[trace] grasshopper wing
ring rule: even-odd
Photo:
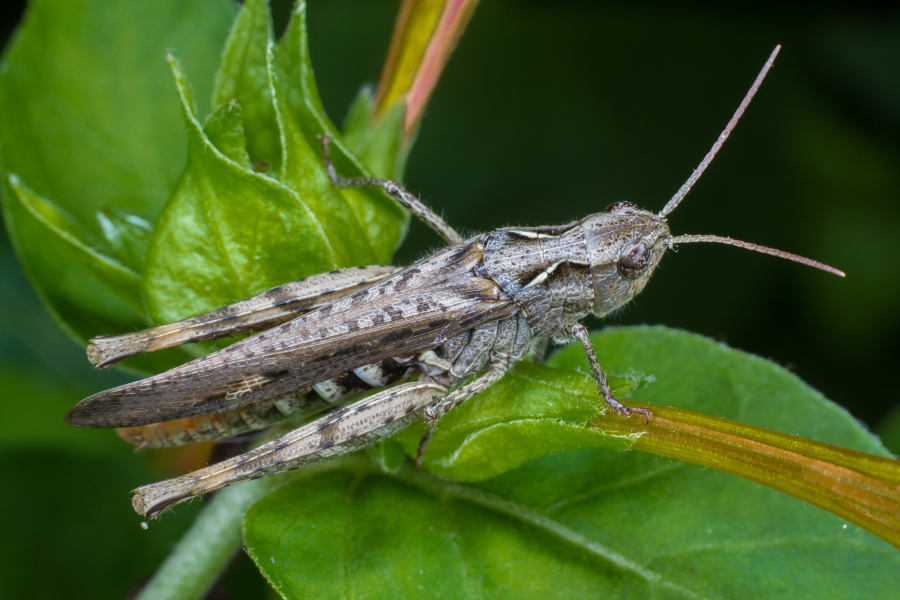
[[[226,348],[156,376],[93,395],[73,407],[66,418],[70,424],[83,427],[119,427],[136,426],[231,410],[336,376],[351,369],[394,356],[407,356],[435,346],[478,324],[514,314],[517,308],[494,281],[473,274],[483,255],[482,237],[476,237],[465,245],[449,247],[353,295],[310,312],[280,326],[238,342]]]

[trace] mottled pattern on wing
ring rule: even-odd
[[[350,268],[316,275],[271,289],[263,293],[208,313],[141,331],[111,336],[100,336],[92,339],[87,349],[89,362],[100,368],[107,368],[130,356],[154,351],[186,343],[261,331],[289,321],[301,314],[347,296],[399,270],[393,267],[370,266]]]
[[[457,246],[449,247],[360,292],[306,314],[290,322],[241,341],[215,353],[153,377],[92,396],[75,406],[66,418],[73,425],[91,427],[113,427],[134,426],[230,410],[327,379],[345,371],[395,355],[406,355],[438,346],[455,335],[484,322],[514,314],[516,310],[500,287],[489,279],[477,277],[473,271],[483,257],[483,235]]]

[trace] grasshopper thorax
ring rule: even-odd
[[[665,250],[665,241],[672,237],[665,219],[653,213],[641,209],[629,202],[617,202],[608,207],[606,212],[590,215],[581,221],[587,247],[594,295],[592,312],[599,316],[612,312],[627,303],[645,287]]]

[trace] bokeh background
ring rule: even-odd
[[[706,2],[616,5],[592,1],[492,0],[481,4],[436,90],[409,161],[406,185],[460,229],[472,233],[508,224],[565,223],[624,199],[659,210],[709,149],[776,43],[784,50],[755,100],[715,162],[670,220],[673,232],[727,235],[806,255],[847,271],[845,280],[785,262],[723,246],[691,245],[666,258],[644,293],[629,307],[606,321],[611,324],[659,323],[701,333],[781,363],[900,448],[897,383],[900,307],[900,10],[855,2],[790,8],[778,3],[742,7]],[[0,466],[5,478],[0,490],[0,597],[122,597],[153,570],[199,507],[194,504],[142,533],[126,494],[134,486],[181,471],[188,457],[163,453],[134,454],[111,433],[69,430],[61,421],[68,407],[86,395],[125,381],[126,375],[96,372],[49,318],[20,270],[4,229],[0,233]],[[339,123],[363,82],[375,83],[386,53],[398,1],[314,0],[309,2],[310,46],[320,90],[328,113]],[[257,596],[265,588],[246,558],[240,558],[217,593],[236,598]],[[406,264],[438,245],[437,237],[416,223],[396,260]],[[4,41],[22,17],[23,2],[4,2],[1,11]],[[273,9],[283,24],[291,4],[280,1]]]

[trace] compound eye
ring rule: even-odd
[[[618,214],[630,214],[640,211],[636,204],[626,201],[621,201],[610,204],[606,209],[606,212]]]
[[[650,262],[651,253],[649,245],[643,241],[637,241],[626,247],[619,257],[617,264],[618,271],[623,278],[629,280],[635,280],[645,271]]]

